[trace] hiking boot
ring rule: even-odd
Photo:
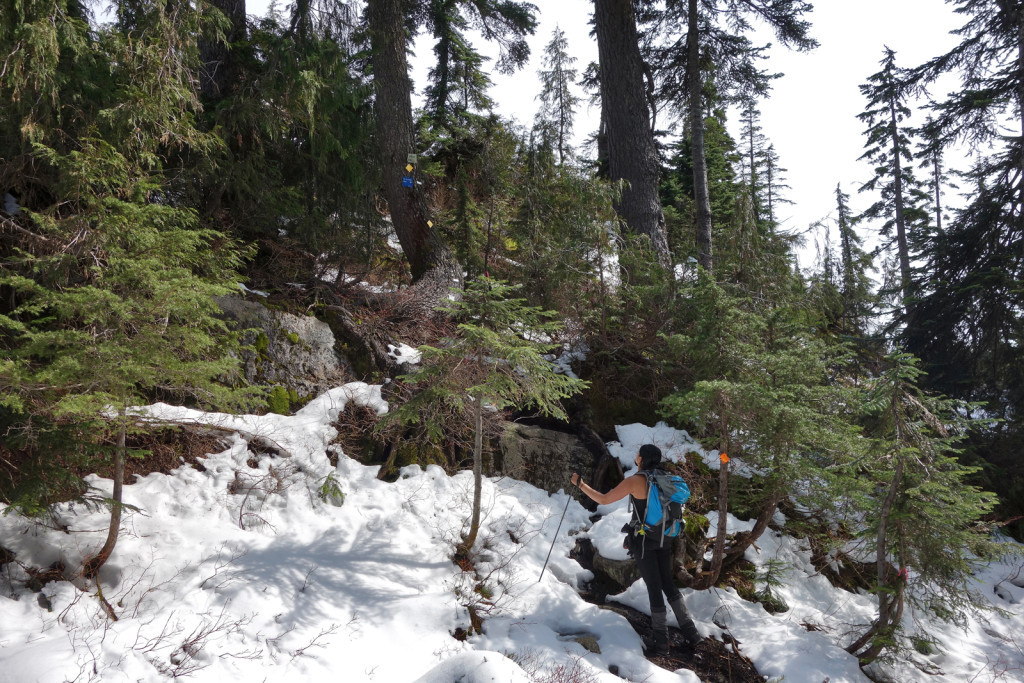
[[[702,641],[703,639],[689,615],[681,595],[669,602],[680,628],[687,643],[690,647],[694,647]]]
[[[652,624],[652,633],[650,637],[644,639],[645,649],[645,654],[648,656],[654,655],[665,656],[669,654],[669,643],[667,621],[667,613],[663,611],[661,612],[652,612],[651,618]]]

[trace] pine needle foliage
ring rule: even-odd
[[[21,210],[3,224],[15,236],[0,251],[0,285],[5,295],[0,308],[0,400],[24,449],[32,450],[61,433],[90,444],[113,444],[115,473],[110,537],[90,568],[95,571],[112,552],[121,510],[120,491],[127,434],[140,429],[130,407],[162,398],[198,405],[228,408],[254,405],[255,397],[248,390],[229,386],[239,381],[238,337],[223,321],[214,298],[236,292],[247,249],[201,221],[195,210],[179,205],[166,170],[168,157],[185,152],[204,154],[218,149],[217,139],[197,129],[194,79],[201,14],[187,5],[141,4],[135,7],[139,26],[128,33],[112,26],[93,29],[69,16],[67,4],[28,3],[23,18],[64,27],[46,39],[75,35],[62,48],[81,70],[78,81],[66,81],[59,58],[3,78],[3,93],[29,102],[59,96],[61,102],[88,101],[81,107],[61,106],[49,116],[15,106],[2,115],[4,156],[35,172],[17,187],[24,197]],[[7,12],[1,49],[6,55],[13,43],[46,33],[10,33]],[[25,511],[39,511],[41,502],[22,497]],[[20,139],[11,135],[20,124]]]
[[[735,560],[768,526],[779,502],[790,495],[815,510],[827,504],[830,495],[820,489],[828,470],[845,461],[861,447],[855,419],[856,397],[844,383],[835,381],[834,369],[845,362],[846,349],[819,335],[801,307],[778,304],[762,308],[746,295],[732,293],[701,270],[697,282],[681,294],[681,317],[692,321],[685,331],[667,337],[669,351],[685,365],[696,368],[694,382],[662,400],[659,411],[667,420],[691,430],[705,445],[739,457],[753,470],[752,497],[759,517],[751,533],[741,535],[727,548],[716,549],[716,562]],[[726,510],[726,482],[720,481],[719,511],[723,516]],[[721,468],[721,479],[727,478],[727,468]]]
[[[879,603],[878,616],[864,634],[846,649],[868,663],[887,650],[896,650],[905,601],[941,618],[963,624],[967,613],[978,611],[983,603],[975,594],[971,580],[980,564],[1006,551],[991,538],[991,526],[983,521],[997,502],[994,495],[968,483],[978,468],[965,466],[957,459],[958,445],[975,421],[966,417],[968,406],[962,402],[926,394],[918,388],[921,374],[914,357],[899,350],[889,355],[884,370],[871,385],[864,399],[864,412],[872,418],[867,430],[873,446],[865,459],[852,460],[845,490],[862,512],[863,537],[874,550],[876,567],[875,588]]]

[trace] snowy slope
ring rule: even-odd
[[[169,475],[153,473],[125,487],[125,500],[139,510],[126,512],[116,552],[101,574],[102,592],[119,620],[108,620],[94,586],[48,583],[40,596],[22,587],[24,573],[12,562],[0,576],[0,683],[84,681],[160,681],[177,673],[195,681],[534,681],[557,670],[574,672],[580,680],[619,681],[610,668],[632,681],[697,681],[691,671],[669,672],[652,665],[641,654],[639,637],[622,617],[584,602],[576,591],[590,575],[568,556],[578,533],[586,534],[610,555],[619,547],[625,505],[610,506],[606,517],[591,527],[588,511],[562,493],[551,496],[527,484],[507,478],[485,480],[482,572],[487,590],[485,633],[462,641],[452,635],[470,626],[466,600],[482,600],[475,583],[448,559],[469,512],[473,478],[467,471],[450,478],[438,467],[407,467],[395,484],[377,481],[376,468],[363,466],[339,453],[336,469],[328,460],[334,418],[350,402],[385,411],[378,387],[357,383],[329,391],[293,416],[233,416],[203,413],[160,404],[143,411],[153,419],[208,423],[239,432],[227,449],[205,459],[205,472],[185,466]],[[771,535],[747,554],[756,563],[777,557],[788,565],[781,594],[793,609],[775,616],[727,591],[683,592],[700,631],[718,638],[726,627],[765,676],[800,682],[867,681],[857,663],[836,644],[873,615],[874,599],[834,589],[811,565],[809,551],[796,539]],[[984,624],[972,622],[966,632],[944,625],[920,624],[944,644],[943,653],[919,658],[942,673],[928,676],[905,662],[889,673],[897,680],[1024,680],[1024,620],[1019,609],[1024,589],[1006,578],[1020,569],[1010,563],[990,566],[979,578],[978,589],[1010,614]],[[106,534],[106,512],[63,505],[59,519],[77,533],[47,529],[13,514],[0,517],[0,543],[26,564],[44,567],[60,559],[72,567],[99,548]],[[685,434],[664,425],[622,427],[612,451],[630,459],[639,444],[653,440],[674,458],[700,448]],[[246,442],[255,439],[273,443],[289,457],[254,457]],[[639,582],[616,599],[647,612],[645,591]],[[340,484],[345,501],[320,499],[317,490],[330,474]],[[595,636],[602,653],[593,655],[571,639],[582,632]],[[537,580],[554,537],[554,551],[542,581]],[[111,482],[93,477],[92,485],[109,492]],[[729,518],[730,531],[749,523]]]

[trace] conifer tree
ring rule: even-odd
[[[385,196],[396,235],[409,262],[413,280],[418,283],[420,308],[427,314],[446,296],[452,283],[461,281],[461,268],[451,249],[433,226],[424,198],[413,182],[405,180],[409,156],[417,151],[411,101],[411,84],[408,73],[406,19],[401,0],[370,0],[365,7],[371,46],[371,61],[375,94],[374,108],[377,134],[377,145]]]
[[[818,44],[808,35],[810,24],[801,17],[812,8],[802,0],[674,0],[666,3],[663,10],[650,13],[651,24],[664,27],[667,35],[652,52],[652,69],[659,79],[658,96],[678,109],[685,105],[685,116],[693,154],[696,245],[699,265],[711,271],[713,265],[712,211],[706,164],[705,131],[706,112],[710,109],[708,83],[714,81],[714,96],[746,94],[765,95],[773,77],[757,67],[765,49],[755,47],[745,35],[753,28],[750,19],[758,19],[772,29],[783,45],[800,50],[812,49]],[[685,25],[685,35],[679,35]]]
[[[962,403],[926,394],[918,389],[919,372],[916,359],[901,351],[887,357],[885,371],[871,384],[864,407],[872,420],[867,431],[874,444],[870,460],[857,459],[851,463],[855,476],[847,480],[846,492],[857,494],[868,525],[865,537],[873,549],[875,560],[874,590],[878,600],[878,615],[868,629],[845,649],[867,664],[875,659],[886,649],[899,649],[898,635],[906,602],[947,620],[959,620],[964,612],[979,609],[972,578],[978,565],[999,552],[997,544],[989,538],[989,525],[982,521],[995,504],[995,497],[968,483],[977,469],[958,463],[957,446],[971,424]]]
[[[786,174],[789,170],[780,165],[780,159],[772,142],[762,149],[759,160],[763,171],[764,178],[761,203],[765,207],[767,220],[773,229],[780,224],[776,213],[777,207],[783,204],[793,204],[793,201],[786,197],[785,191],[792,189],[786,182]]]
[[[114,470],[110,525],[106,543],[88,559],[83,572],[93,576],[115,550],[122,509],[121,492],[128,434],[140,428],[130,408],[162,396],[206,406],[238,406],[247,403],[246,392],[229,389],[226,383],[239,380],[238,340],[226,327],[214,298],[238,291],[238,272],[247,250],[201,221],[196,212],[173,201],[165,165],[172,152],[210,153],[217,149],[218,139],[198,130],[194,123],[198,105],[192,79],[198,64],[199,13],[195,9],[154,4],[138,15],[152,30],[130,35],[108,26],[86,32],[63,3],[21,3],[24,22],[40,22],[77,38],[61,47],[80,64],[76,80],[65,80],[62,59],[44,61],[4,78],[3,94],[38,100],[59,89],[62,100],[86,102],[75,117],[36,118],[37,126],[24,126],[39,114],[16,109],[2,114],[5,132],[21,122],[22,141],[5,137],[3,156],[21,148],[20,162],[40,170],[35,179],[47,181],[28,192],[18,216],[2,219],[18,238],[0,249],[0,285],[7,294],[0,309],[4,363],[0,364],[0,406],[21,420],[23,446],[37,448],[33,425],[78,425],[92,443],[113,443]],[[0,49],[10,50],[10,32],[0,37]]]
[[[568,53],[568,42],[563,31],[556,27],[551,40],[545,48],[542,69],[539,73],[542,89],[539,98],[542,106],[537,118],[546,127],[553,131],[560,164],[564,164],[567,155],[572,155],[572,148],[569,141],[573,128],[575,114],[581,99],[573,93],[571,86],[577,79],[577,70],[571,67],[578,60]]]
[[[911,113],[905,102],[915,93],[915,86],[907,71],[896,66],[894,51],[885,47],[880,71],[871,76],[866,84],[860,86],[861,92],[868,99],[867,109],[857,117],[867,125],[865,151],[860,158],[869,160],[874,166],[874,176],[860,187],[860,191],[878,192],[879,197],[862,215],[866,218],[884,219],[881,233],[891,240],[895,231],[900,278],[901,308],[905,313],[913,297],[915,288],[911,262],[917,247],[926,241],[927,212],[921,206],[926,197],[912,171],[914,130],[903,124]]]
[[[741,102],[741,119],[743,142],[743,165],[754,221],[759,224],[768,212],[768,202],[763,202],[763,198],[768,192],[767,179],[768,169],[761,170],[767,150],[767,140],[763,134],[760,124],[760,112],[753,97],[745,97]]]
[[[425,90],[425,110],[431,124],[447,131],[449,135],[466,126],[466,118],[474,112],[488,110],[494,105],[486,91],[492,83],[483,68],[485,59],[470,43],[466,34],[468,22],[459,9],[459,0],[431,0],[426,9],[427,24],[435,39],[434,53],[435,61],[428,75],[429,84]]]
[[[479,55],[469,49],[461,30],[467,23],[479,29],[486,39],[497,42],[501,53],[496,67],[508,73],[524,64],[530,52],[524,37],[533,32],[536,24],[533,4],[515,1],[419,0],[409,4],[395,0],[368,0],[366,16],[371,43],[370,59],[376,96],[374,106],[377,128],[377,138],[385,195],[397,237],[410,264],[416,289],[419,312],[427,316],[448,293],[453,282],[461,282],[462,270],[451,248],[435,228],[421,190],[405,171],[410,155],[418,152],[412,115],[411,88],[406,55],[411,34],[420,26],[430,25],[438,42],[437,62],[430,98],[437,113],[446,115],[452,103],[451,92],[461,93],[460,110],[468,112],[483,88],[485,76],[480,69]]]
[[[928,82],[950,72],[958,74],[961,86],[935,105],[930,139],[946,144],[961,140],[981,153],[965,176],[971,187],[970,200],[936,238],[927,255],[929,286],[904,334],[907,349],[923,359],[929,386],[955,397],[986,401],[994,414],[1011,418],[994,429],[1019,443],[1024,430],[1018,416],[1024,414],[1024,374],[1024,346],[1019,342],[1024,302],[1024,225],[1020,218],[1024,207],[1024,185],[1021,181],[1021,160],[1024,156],[1024,53],[1021,49],[1024,15],[1019,3],[972,0],[950,0],[965,22],[955,33],[962,38],[957,46],[916,69],[913,75]]]
[[[858,220],[849,209],[849,195],[841,191],[841,185],[837,183],[835,196],[841,255],[841,283],[842,309],[840,326],[843,333],[858,336],[865,334],[867,320],[871,313],[871,285],[867,272],[871,265],[871,256],[862,249],[862,241],[856,230]]]
[[[669,338],[669,354],[688,367],[700,369],[692,385],[665,398],[660,404],[661,414],[678,424],[687,426],[707,447],[719,449],[734,458],[739,457],[763,474],[752,485],[752,497],[758,513],[754,528],[726,542],[723,523],[729,508],[728,467],[720,468],[719,531],[710,569],[695,587],[707,588],[714,584],[721,570],[740,558],[766,529],[781,499],[807,493],[794,491],[793,482],[818,480],[830,461],[842,460],[858,450],[858,441],[849,408],[852,398],[844,386],[831,381],[832,367],[840,363],[843,350],[828,344],[806,321],[802,303],[778,300],[760,305],[756,299],[717,284],[705,272],[680,300],[688,310],[680,310],[677,315],[691,322],[684,333]]]
[[[372,156],[372,90],[357,72],[352,34],[355,17],[332,0],[296,3],[290,17],[272,14],[252,23],[246,43],[231,46],[241,60],[233,91],[223,95],[216,106],[206,101],[201,122],[205,129],[217,133],[223,142],[215,155],[179,157],[179,185],[200,212],[240,237],[261,244],[253,270],[255,278],[296,282],[334,269],[341,275],[349,266],[366,267],[375,246],[383,241],[383,225],[375,195],[379,182],[379,167]],[[289,251],[294,258],[281,259],[281,248]],[[269,259],[276,260],[272,274],[266,266]]]
[[[231,94],[238,85],[241,67],[239,56],[236,51],[246,39],[247,27],[246,0],[212,0],[209,5],[220,14],[216,29],[204,33],[199,42],[200,55],[202,66],[199,72],[201,92],[206,100],[211,104]],[[145,3],[132,0],[118,2],[120,14],[124,17],[124,9],[131,7],[133,12],[145,12]]]
[[[503,273],[502,277],[522,283],[526,297],[531,304],[557,310],[577,320],[588,321],[605,314],[612,286],[607,280],[614,236],[609,234],[606,226],[615,219],[613,204],[615,193],[611,185],[572,165],[557,165],[552,143],[535,130],[531,139],[522,146],[521,153],[525,158],[516,190],[515,213],[507,229],[507,239],[502,242],[504,259],[496,261],[493,271]]]
[[[473,460],[474,488],[471,517],[457,552],[461,557],[470,557],[480,526],[485,414],[510,408],[522,410],[535,409],[542,415],[566,420],[560,401],[582,390],[587,383],[558,372],[544,354],[552,349],[552,344],[537,340],[556,331],[561,325],[553,320],[553,312],[526,305],[524,300],[513,296],[516,288],[498,280],[482,277],[468,282],[463,296],[446,311],[458,321],[458,331],[435,346],[421,346],[421,368],[402,379],[418,387],[411,398],[388,414],[387,422],[418,427],[429,440],[436,441],[460,424],[469,426],[473,434]]]
[[[944,215],[944,207],[942,199],[947,188],[958,189],[957,185],[953,182],[949,171],[944,165],[942,132],[938,128],[937,122],[932,116],[928,116],[925,125],[921,127],[919,134],[920,146],[917,156],[920,160],[919,167],[927,173],[930,180],[930,196],[933,209],[935,232],[938,236],[943,233]]]

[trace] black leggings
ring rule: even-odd
[[[635,544],[634,554],[641,576],[645,583],[649,596],[651,612],[665,612],[666,608],[662,593],[667,597],[670,603],[680,596],[680,592],[673,579],[671,569],[672,547],[672,539],[665,537],[663,546],[658,544],[661,539],[653,539],[639,538]]]

